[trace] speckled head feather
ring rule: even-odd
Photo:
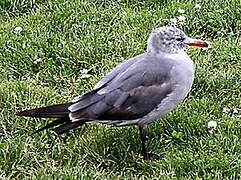
[[[186,48],[187,46],[184,42],[188,37],[186,36],[184,32],[177,28],[172,26],[164,26],[153,30],[148,40],[148,42],[147,51],[153,53],[164,53],[162,52],[169,53],[176,53]]]

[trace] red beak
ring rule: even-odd
[[[201,40],[191,39],[187,39],[189,40],[185,43],[190,46],[204,47],[208,47],[208,43]]]

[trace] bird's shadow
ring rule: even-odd
[[[176,138],[171,136],[172,129],[171,128],[175,124],[168,124],[169,120],[165,121],[160,123],[159,121],[151,124],[148,128],[148,133],[149,139],[146,145],[148,152],[156,154],[164,158],[154,162],[144,160],[140,154],[141,150],[141,141],[139,135],[139,131],[136,126],[124,127],[116,127],[110,128],[105,125],[100,125],[94,124],[83,126],[59,136],[52,133],[47,133],[46,141],[55,146],[57,144],[61,144],[59,155],[54,155],[56,159],[62,164],[66,164],[69,158],[61,159],[62,156],[76,157],[70,162],[78,166],[82,161],[92,166],[99,167],[112,172],[118,172],[121,168],[123,172],[130,171],[131,166],[133,171],[137,171],[142,174],[152,173],[153,163],[160,163],[163,159],[165,162],[165,155],[168,153],[169,143],[174,147],[179,147],[183,143]],[[44,134],[40,136],[44,137]],[[169,132],[166,131],[167,128]],[[52,148],[47,149],[51,150]]]
[[[116,127],[108,128],[108,126],[102,125],[91,125],[82,127],[75,131],[60,137],[64,142],[72,141],[74,139],[78,138],[80,143],[78,146],[77,154],[85,158],[85,162],[86,161],[97,166],[101,166],[102,168],[116,170],[122,169],[126,167],[133,166],[137,166],[139,167],[141,163],[150,163],[144,160],[140,153],[141,151],[141,141],[139,135],[139,131],[136,126],[126,127]],[[162,149],[165,144],[160,143],[160,135],[156,132],[151,131],[151,126],[148,132],[149,139],[146,145],[149,152],[164,156]],[[91,133],[94,131],[96,133]]]

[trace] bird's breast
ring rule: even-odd
[[[174,64],[170,72],[170,81],[172,85],[172,91],[168,96],[163,99],[159,105],[148,114],[144,117],[139,120],[138,124],[142,125],[151,123],[153,121],[162,117],[168,113],[175,108],[178,104],[182,102],[188,94],[192,86],[194,79],[194,65],[190,58],[189,57],[184,55],[185,56],[172,57],[173,63]]]

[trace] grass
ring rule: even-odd
[[[131,1],[118,0],[105,2],[100,0],[79,1],[75,0],[35,0],[30,2],[23,0],[3,0],[0,4],[0,127],[0,179],[239,179],[241,174],[241,137],[240,98],[241,90],[240,81],[241,77],[240,68],[241,51],[240,46],[241,8],[238,0],[198,1],[202,8],[195,8],[196,2],[189,0],[181,0],[167,1],[163,0]],[[50,120],[18,117],[14,114],[20,110],[58,103],[67,102],[77,95],[91,89],[100,78],[119,63],[145,51],[147,38],[152,29],[169,23],[169,19],[179,16],[178,9],[185,9],[186,25],[176,24],[192,37],[208,40],[213,46],[207,50],[202,50],[195,48],[188,49],[188,53],[196,63],[196,76],[195,83],[189,96],[178,108],[165,117],[149,126],[149,135],[151,139],[148,145],[148,149],[163,156],[162,160],[155,162],[144,162],[140,156],[140,142],[136,127],[114,128],[108,128],[103,125],[93,125],[81,127],[62,136],[57,136],[48,131],[30,137],[31,132],[47,123]],[[217,129],[213,134],[208,132],[207,123],[211,120],[215,120],[218,124]],[[83,78],[83,69],[87,69],[92,76],[88,78]],[[15,27],[22,27],[22,32],[16,32]]]

